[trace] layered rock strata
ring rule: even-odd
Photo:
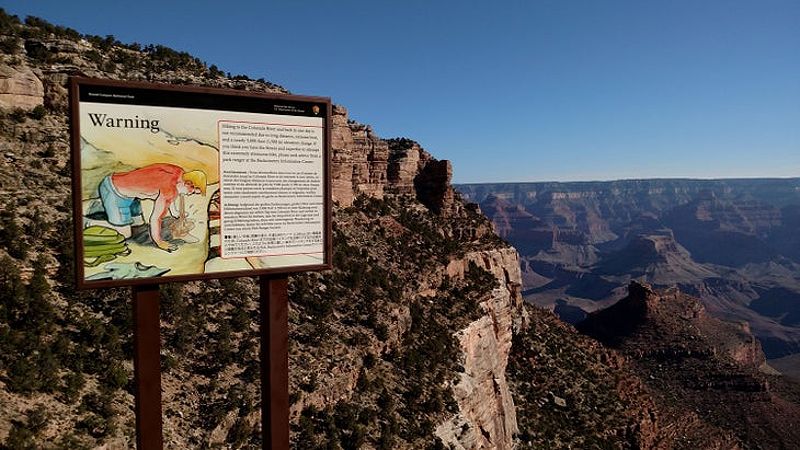
[[[14,67],[6,65],[0,65],[0,107],[9,108],[18,108],[29,109],[43,104],[44,98],[44,92],[43,83],[31,69],[25,66],[18,67]]]
[[[455,192],[450,184],[452,169],[450,162],[437,160],[413,141],[403,139],[400,145],[382,139],[374,134],[371,127],[349,120],[346,108],[336,105],[333,110],[331,139],[332,157],[332,186],[333,200],[341,206],[351,206],[356,195],[363,194],[382,199],[386,194],[416,195],[421,202],[436,212],[445,212],[450,208],[455,206]]]
[[[459,406],[459,412],[436,428],[436,433],[445,444],[457,449],[513,449],[513,436],[519,431],[514,404],[505,375],[514,332],[516,328],[524,325],[521,292],[521,275],[516,251],[510,248],[493,251],[470,253],[463,259],[451,262],[446,269],[450,277],[463,277],[471,262],[493,274],[500,282],[490,298],[479,305],[486,314],[457,333],[460,345],[464,354],[464,371],[453,388],[455,398]]]

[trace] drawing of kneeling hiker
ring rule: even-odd
[[[175,211],[175,201],[179,198],[177,218],[170,226],[170,235],[174,238],[184,236],[193,228],[193,223],[188,220],[184,205],[184,196],[196,194],[206,195],[207,183],[206,173],[199,170],[186,171],[178,166],[166,163],[156,163],[126,172],[113,173],[103,178],[98,189],[108,224],[127,239],[132,236],[132,227],[145,225],[141,203],[142,199],[154,200],[154,206],[149,218],[149,237],[156,246],[164,251],[171,252],[177,249],[177,243],[165,241],[162,231],[162,221],[169,211]]]

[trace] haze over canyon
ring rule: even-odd
[[[632,280],[644,281],[656,287],[677,287],[681,292],[698,297],[714,317],[733,322],[747,322],[760,341],[769,359],[792,357],[800,348],[800,179],[731,179],[713,180],[667,179],[579,182],[468,184],[457,186],[466,199],[478,203],[482,211],[491,218],[498,234],[520,251],[526,301],[554,310],[564,320],[575,323],[584,319],[587,313],[610,305],[625,295],[627,284]],[[789,370],[786,359],[775,363]]]

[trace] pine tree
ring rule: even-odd
[[[23,260],[27,257],[28,251],[28,246],[22,228],[17,222],[15,216],[7,210],[0,213],[0,245],[3,245],[11,256],[19,260]]]

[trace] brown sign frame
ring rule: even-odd
[[[329,97],[321,97],[266,93],[194,86],[178,86],[165,84],[123,81],[78,77],[72,77],[70,81],[70,102],[71,162],[73,173],[72,185],[76,287],[81,290],[99,288],[135,286],[187,281],[288,274],[309,271],[328,270],[332,268],[332,211],[331,154],[332,104]],[[324,119],[323,142],[323,259],[322,263],[310,265],[226,271],[192,274],[168,275],[144,278],[132,278],[117,280],[107,280],[89,281],[85,280],[83,229],[80,115],[80,95],[82,86],[115,88],[146,92],[167,96],[177,93],[181,95],[205,96],[207,100],[219,99],[257,104],[261,101],[265,105],[278,102],[294,104],[307,104],[324,105],[325,110],[320,117]]]

